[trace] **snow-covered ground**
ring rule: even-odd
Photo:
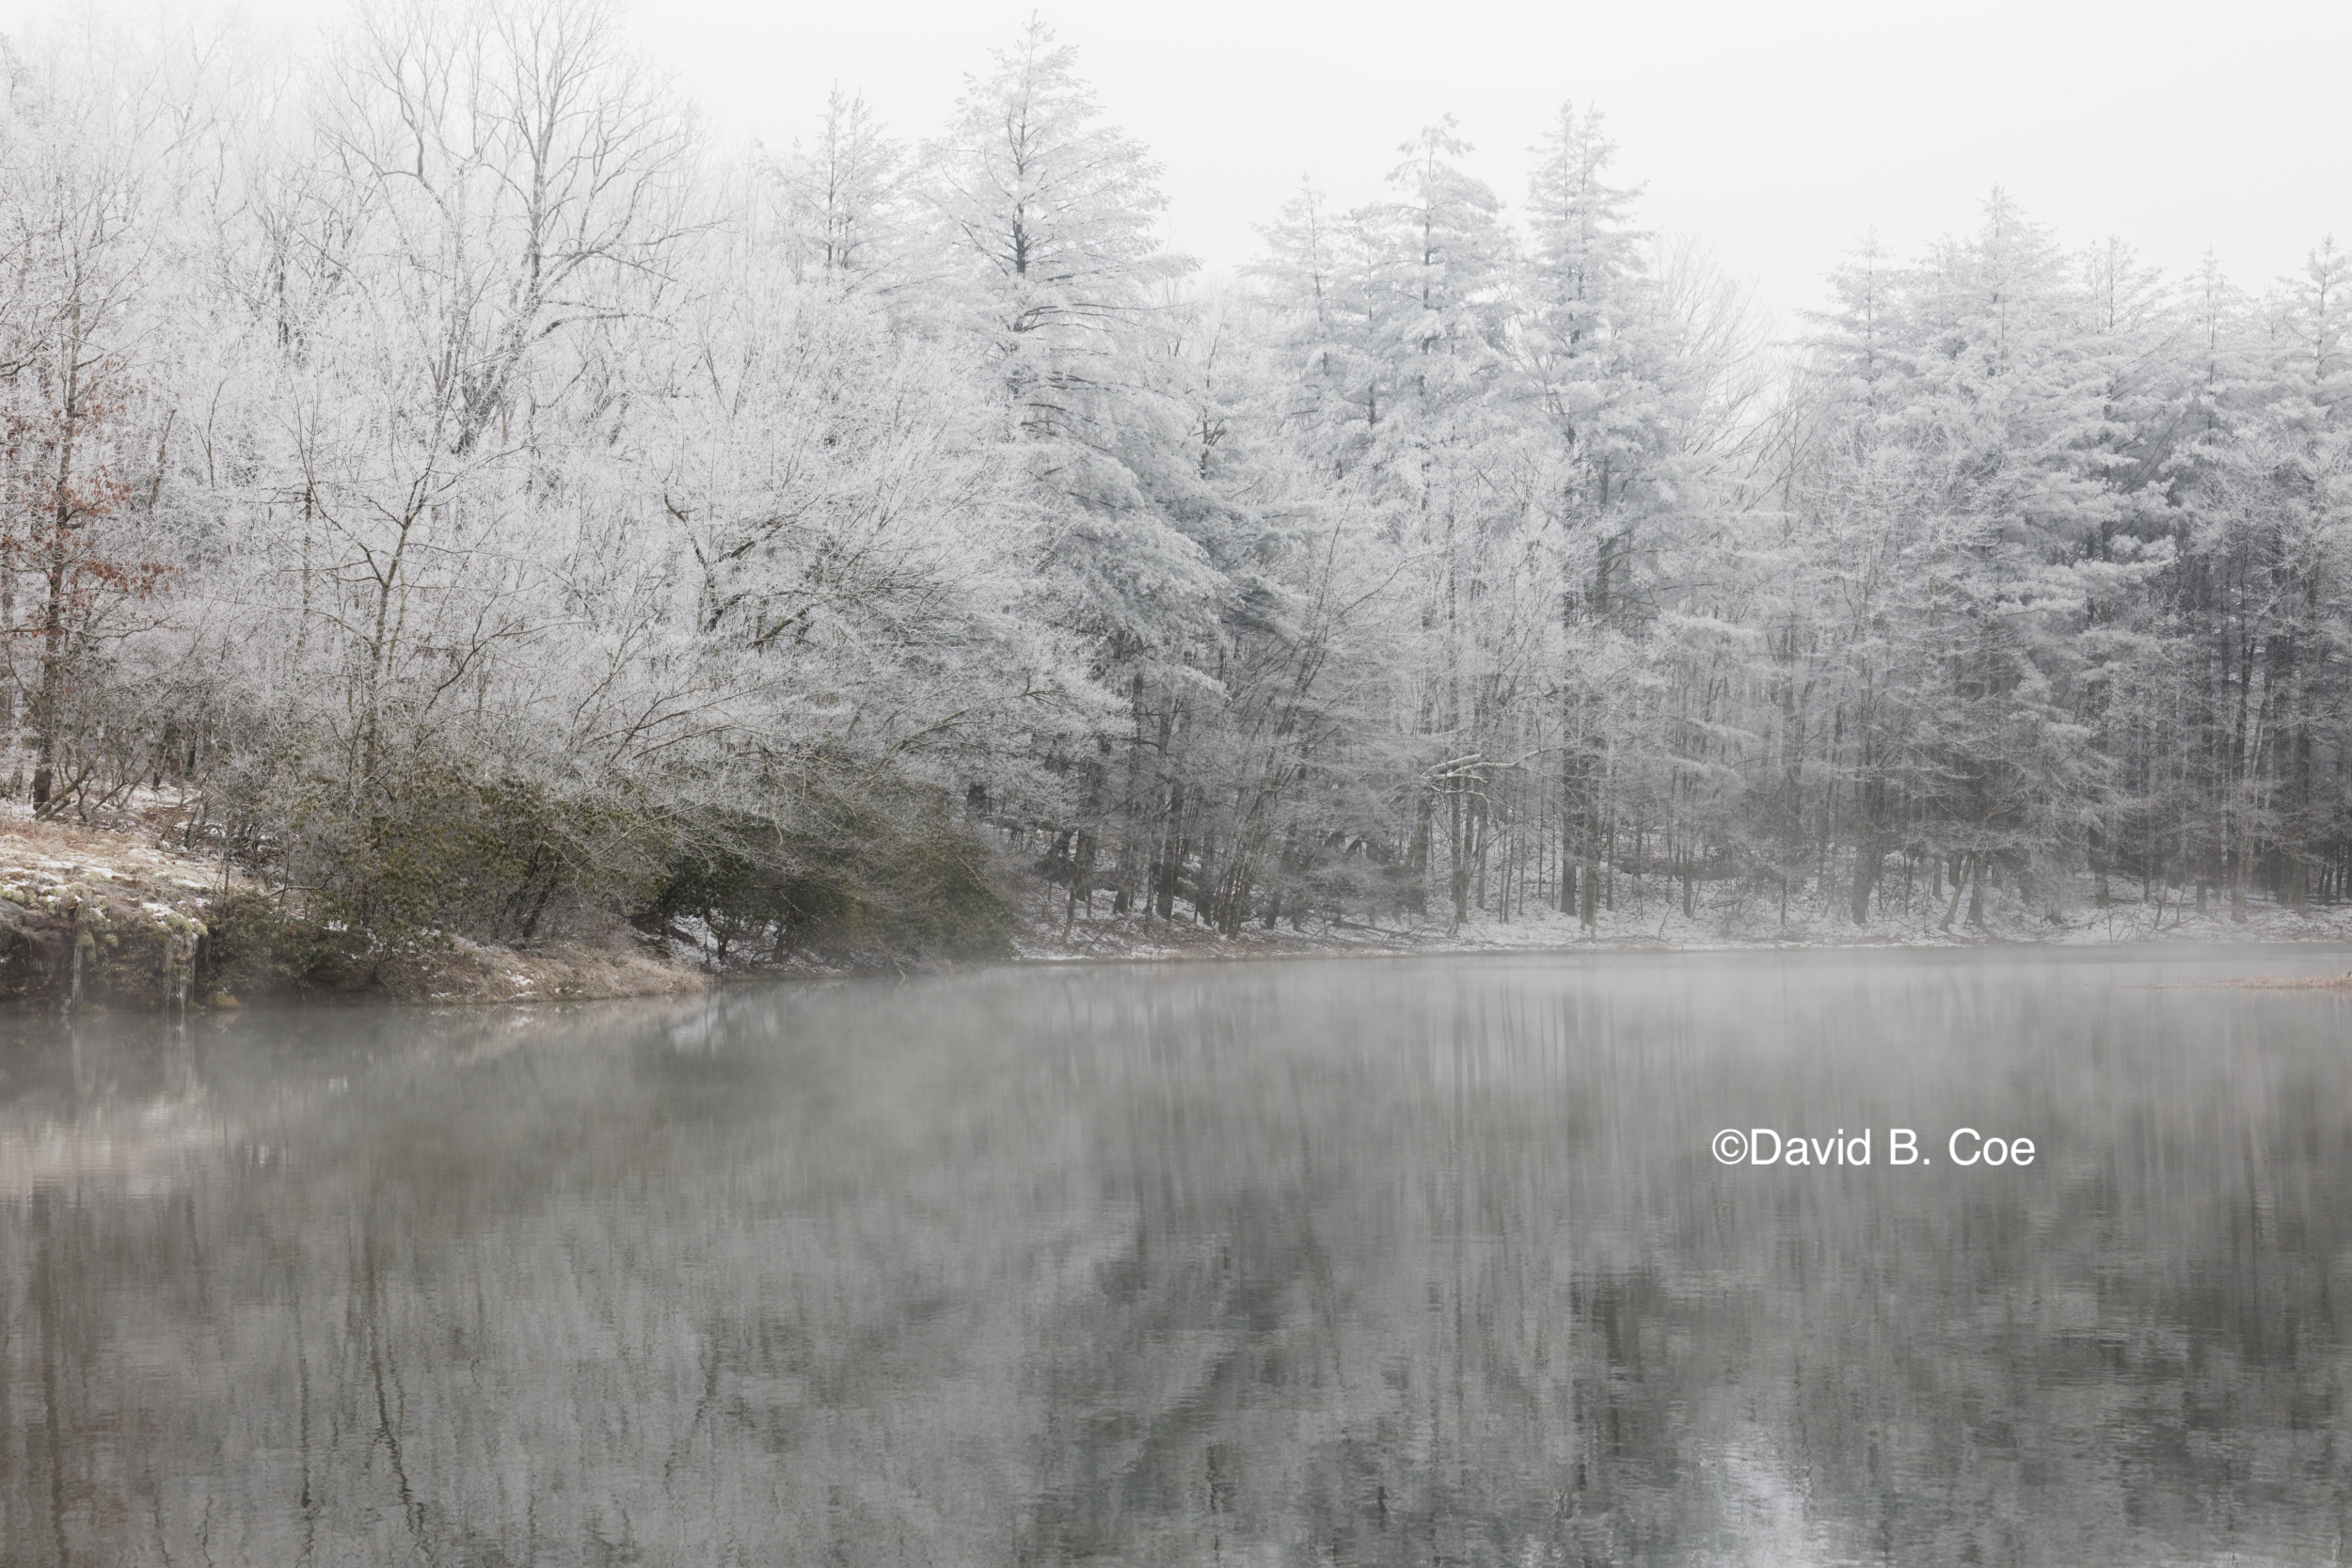
[[[171,842],[174,802],[140,800],[148,814],[111,813],[105,825],[38,820],[21,802],[0,802],[0,956],[41,941],[40,932],[55,927],[69,938],[86,924],[109,938],[127,940],[137,927],[188,944],[215,920],[219,900],[230,892],[276,895],[279,890],[215,857],[182,850]],[[453,938],[421,938],[379,956],[359,990],[394,1000],[417,1002],[521,1003],[687,993],[704,989],[709,978],[697,966],[645,953],[616,920],[602,932],[521,951]],[[56,976],[29,973],[23,964],[5,973],[5,994],[44,994]],[[245,1000],[220,989],[216,977],[202,974],[194,1005],[234,1006]],[[155,1000],[118,994],[115,1000]]]
[[[1460,924],[1427,916],[1382,925],[1309,920],[1297,930],[1286,920],[1271,930],[1254,922],[1234,937],[1224,937],[1193,921],[1181,907],[1174,922],[1080,912],[1064,939],[1060,911],[1043,914],[1039,900],[1023,902],[1028,917],[1015,946],[1022,961],[1270,957],[1322,952],[1463,952],[1618,949],[1718,950],[1811,947],[1960,947],[2022,944],[2280,942],[2352,943],[2352,905],[2313,906],[2301,913],[2261,898],[2250,902],[2244,922],[2232,918],[2226,900],[2209,897],[2205,912],[2171,893],[2160,908],[2126,883],[2106,908],[2096,906],[2087,881],[2070,905],[2031,910],[2010,899],[1992,900],[1980,927],[1961,914],[1946,928],[1940,909],[1920,905],[1858,925],[1810,903],[1781,920],[1776,904],[1750,898],[1742,909],[1722,903],[1684,915],[1678,898],[1621,896],[1618,909],[1602,911],[1597,929],[1588,932],[1572,917],[1543,910],[1506,920],[1480,911]]]
[[[152,833],[112,832],[62,822],[40,822],[22,804],[0,802],[0,902],[8,906],[0,918],[11,922],[72,919],[72,911],[86,902],[107,911],[115,921],[127,919],[176,929],[201,918],[211,900],[230,887],[246,885],[243,876],[225,880],[220,862],[183,853],[157,841]]]

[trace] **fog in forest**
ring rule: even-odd
[[[2346,876],[2347,265],[2315,210],[2309,262],[2285,279],[2157,275],[2121,239],[2066,240],[1996,188],[1920,253],[1820,252],[1836,307],[1776,337],[1697,239],[1651,233],[1597,104],[1563,103],[1524,191],[1475,180],[1450,119],[1361,150],[1386,196],[1343,207],[1310,186],[1263,214],[1257,261],[1213,287],[1162,243],[1163,171],[1089,86],[1083,54],[1041,19],[1012,34],[928,125],[885,126],[845,87],[788,146],[713,138],[596,2],[388,8],[305,53],[176,23],[57,19],[8,40],[0,145],[0,613],[8,659],[6,788],[44,814],[93,817],[158,790],[185,804],[182,830],[350,928],[524,940],[658,907],[771,943],[877,910],[938,945],[1009,864],[1088,908],[1211,926],[1567,914],[1595,928],[1628,879],[1726,920],[1975,926],[2123,901],[2227,911],[2338,900]]]

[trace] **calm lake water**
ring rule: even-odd
[[[2352,954],[2289,950],[1592,957],[1115,967],[733,990],[702,1002],[488,1011],[341,1011],[0,1026],[0,1554],[7,1564],[2102,1563],[2337,1561],[2352,1506],[2352,1003],[2331,993],[2150,989],[2162,980],[2352,968]],[[1756,1128],[1822,1139],[1871,1130],[1869,1166],[1723,1165],[1711,1140]],[[2030,1165],[1955,1167],[1947,1134],[1960,1128],[2036,1146]],[[1891,1128],[1914,1131],[1922,1162],[1890,1165]]]

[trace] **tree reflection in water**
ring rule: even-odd
[[[515,1013],[304,1013],[57,1034],[24,1020],[0,1053],[0,1559],[14,1563],[1491,1562],[2309,1560],[2331,1551],[2348,1496],[2341,1453],[2350,1100],[2336,1057],[2347,1004],[2327,993],[2148,990],[2186,959],[1881,954],[1183,966],[731,990],[702,1002]],[[1880,1129],[1871,1170],[1724,1169],[1707,1148],[1718,1127]],[[2027,1170],[1886,1169],[1883,1128],[1965,1125],[2033,1135],[2043,1153]],[[2213,971],[2333,962],[2217,957]]]

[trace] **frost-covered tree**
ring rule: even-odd
[[[913,282],[906,273],[914,259],[914,209],[905,152],[886,134],[863,99],[835,87],[829,99],[817,135],[782,155],[762,160],[761,172],[771,186],[773,205],[763,238],[782,248],[795,279],[851,292],[889,292]]]
[[[598,0],[405,4],[359,18],[308,56],[79,24],[9,44],[0,125],[0,637],[8,659],[9,790],[49,814],[139,803],[370,934],[420,927],[520,938],[586,918],[700,916],[715,942],[787,947],[812,928],[912,930],[951,906],[1002,925],[1001,887],[1048,879],[1065,928],[1094,908],[1238,930],[1246,921],[1701,917],[1957,922],[2094,903],[2341,899],[2352,887],[2352,686],[2346,683],[2346,262],[2329,246],[2267,296],[2153,275],[2121,240],[2070,252],[1997,194],[1974,228],[1916,256],[1858,255],[1805,342],[1776,357],[1698,239],[1650,235],[1595,112],[1564,108],[1516,211],[1470,173],[1460,127],[1445,119],[1405,143],[1381,199],[1339,212],[1310,184],[1275,214],[1242,287],[1206,292],[1163,244],[1159,171],[1040,21],[977,75],[917,157],[845,89],[788,152],[711,150]]]
[[[1088,642],[1097,680],[1128,697],[1130,742],[1173,714],[1181,696],[1213,677],[1222,587],[1198,532],[1210,505],[1159,344],[1166,287],[1192,265],[1164,249],[1158,236],[1158,169],[1141,146],[1106,122],[1090,88],[1076,73],[1075,52],[1034,19],[987,76],[970,78],[951,131],[927,156],[931,201],[946,252],[946,281],[962,341],[981,356],[996,378],[1034,531],[1035,613]],[[1062,835],[1057,853],[1075,891],[1116,788],[1104,749],[1113,737],[1074,730],[1055,740],[1080,826]]]

